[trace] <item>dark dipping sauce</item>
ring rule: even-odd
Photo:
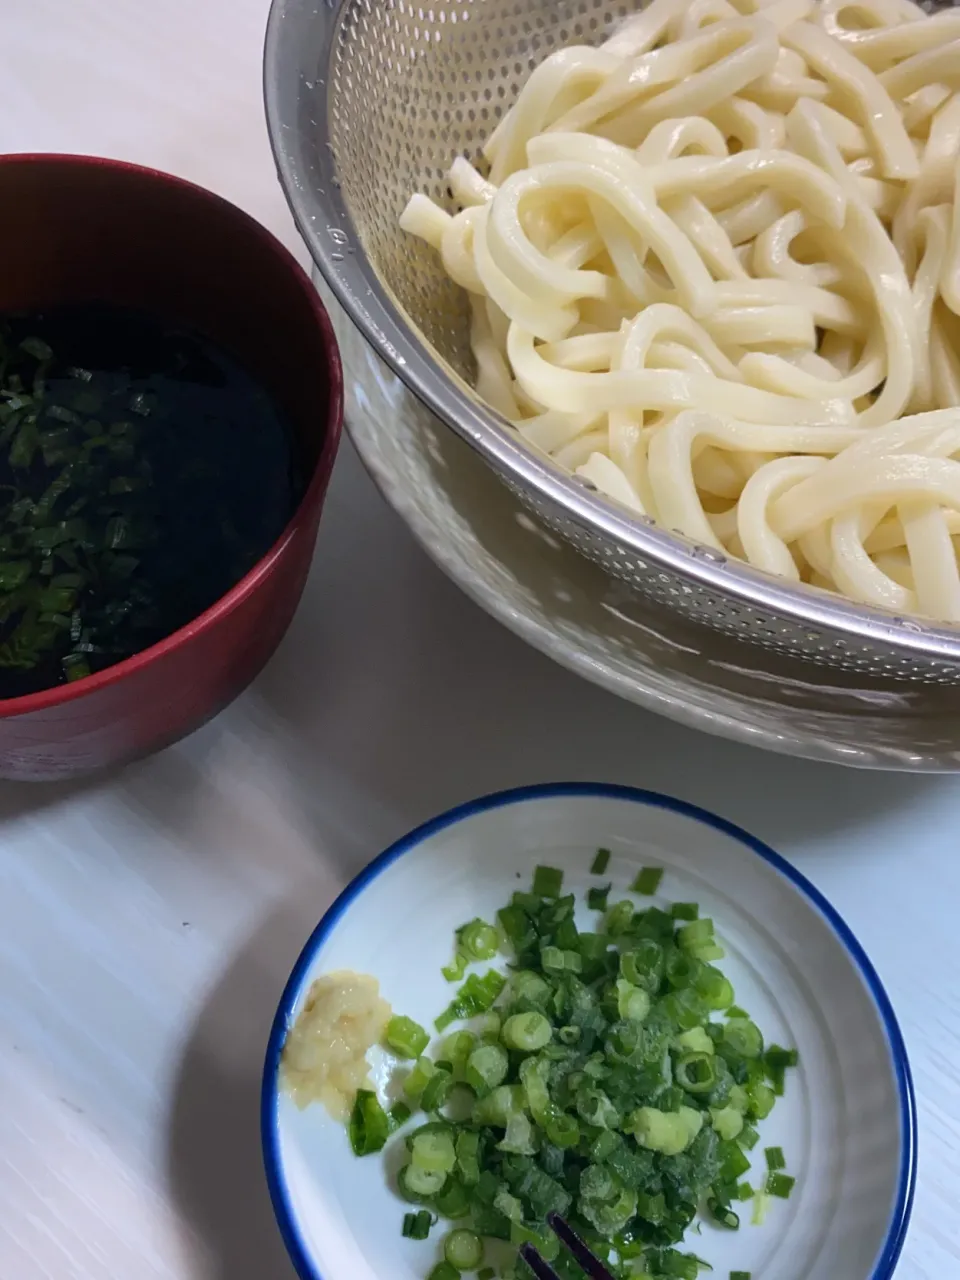
[[[202,336],[138,311],[95,303],[0,318],[0,698],[19,697],[90,675],[153,645],[197,617],[233,587],[277,541],[304,493],[303,471],[292,430],[264,388],[232,358]]]

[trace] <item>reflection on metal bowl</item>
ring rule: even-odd
[[[377,486],[434,561],[484,609],[545,654],[619,696],[690,726],[782,753],[862,767],[934,772],[960,770],[960,689],[864,678],[779,655],[668,615],[586,559],[539,522],[495,477],[479,456],[438,422],[375,354],[318,280],[339,338],[345,373],[347,430]]]

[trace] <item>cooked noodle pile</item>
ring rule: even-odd
[[[454,217],[421,194],[410,200],[401,224],[437,249],[450,276],[470,294],[478,391],[528,442],[626,507],[765,570],[898,610],[960,622],[960,11],[928,16],[909,0],[655,0],[602,46],[565,48],[538,66],[486,145],[488,178],[459,157],[449,173],[459,212]]]

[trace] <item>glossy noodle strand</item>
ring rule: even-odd
[[[539,65],[488,141],[480,168],[458,156],[449,174],[455,213],[413,195],[400,224],[437,251],[449,276],[470,294],[478,392],[528,443],[636,514],[791,580],[828,588],[857,601],[960,623],[960,13],[927,14],[907,0],[655,0],[598,48],[564,48]]]

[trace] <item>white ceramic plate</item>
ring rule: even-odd
[[[475,452],[429,414],[378,358],[315,275],[338,334],[345,374],[346,423],[351,439],[381,492],[438,566],[487,612],[543,653],[614,694],[687,725],[775,751],[861,767],[950,772],[960,768],[960,689],[892,681],[859,685],[853,676],[790,660],[691,623],[657,609],[539,524]]]
[[[301,1280],[423,1280],[437,1256],[436,1240],[414,1245],[399,1235],[405,1207],[389,1186],[387,1173],[403,1137],[394,1138],[384,1157],[354,1158],[345,1133],[318,1105],[301,1112],[278,1088],[279,1060],[285,1036],[313,980],[326,971],[350,969],[375,975],[392,1007],[428,1026],[452,997],[439,969],[449,962],[454,929],[475,915],[490,919],[541,861],[565,870],[565,888],[584,898],[593,852],[602,845],[614,853],[606,878],[624,892],[641,865],[666,867],[659,899],[697,901],[714,920],[728,954],[722,966],[769,1041],[799,1047],[802,1065],[790,1075],[787,1094],[762,1128],[753,1181],[756,1185],[765,1145],[781,1145],[797,1184],[789,1201],[776,1201],[765,1225],[730,1233],[705,1225],[693,1251],[710,1261],[721,1279],[732,1269],[749,1271],[756,1280],[883,1280],[892,1275],[906,1232],[915,1178],[916,1120],[908,1063],[894,1014],[874,970],[848,929],[818,891],[772,850],[722,819],[661,795],[617,787],[573,784],[529,788],[484,798],[441,816],[404,838],[376,859],[340,896],[310,939],[285,990],[270,1040],[264,1079],[262,1125],[267,1175],[279,1225]],[[382,1088],[390,1071],[388,1061],[373,1050],[374,1078]]]

